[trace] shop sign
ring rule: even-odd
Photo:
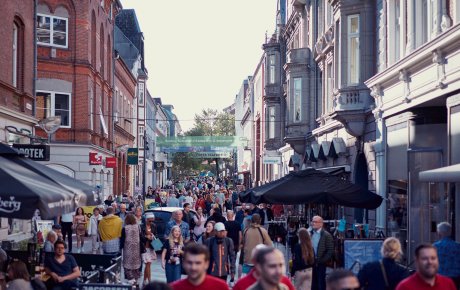
[[[157,162],[154,162],[154,169],[157,170],[163,170],[165,166],[165,163],[161,161]]]
[[[108,168],[116,168],[117,164],[117,158],[115,157],[106,157],[105,167]]]
[[[18,144],[13,144],[13,147],[22,153],[27,157],[33,160],[38,161],[49,161],[50,159],[50,150],[48,145],[40,145]]]
[[[102,155],[96,152],[90,152],[89,155],[89,165],[102,165]]]
[[[138,165],[138,156],[139,158],[138,148],[128,148],[127,153],[127,164],[130,165]]]
[[[263,164],[281,164],[281,157],[279,156],[263,156]]]

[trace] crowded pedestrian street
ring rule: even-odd
[[[415,290],[460,290],[460,56],[460,0],[197,0],[193,1],[127,0],[0,0],[0,251],[0,290]]]

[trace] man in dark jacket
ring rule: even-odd
[[[326,264],[333,259],[334,251],[334,244],[333,240],[332,235],[323,229],[323,221],[322,217],[318,216],[314,216],[312,219],[312,225],[311,223],[312,230],[310,231],[311,237],[312,242],[315,254],[315,264],[313,268],[312,289],[317,290],[326,290]]]
[[[210,262],[208,270],[208,274],[226,281],[229,274],[231,275],[231,280],[234,280],[235,272],[235,260],[236,256],[235,254],[233,242],[230,238],[226,237],[226,230],[224,224],[219,222],[215,224],[216,236],[205,240],[205,244],[208,248],[210,252]]]
[[[205,227],[209,221],[214,221],[216,223],[225,223],[227,220],[223,216],[221,210],[217,208],[215,208],[213,214],[206,220]]]

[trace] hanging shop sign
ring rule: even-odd
[[[102,165],[102,155],[96,152],[90,152],[89,155],[89,165]]]
[[[117,158],[115,157],[106,157],[106,161],[105,164],[106,168],[116,168],[117,164]]]
[[[139,155],[138,148],[128,148],[127,153],[127,164],[130,165],[138,165],[138,159]]]
[[[281,157],[279,156],[263,156],[263,164],[281,164]]]
[[[165,167],[165,163],[161,161],[157,161],[159,162],[154,162],[154,169],[157,170],[163,170]]]
[[[13,147],[22,153],[27,157],[33,160],[38,161],[49,161],[50,159],[50,149],[48,145],[40,145],[18,144],[13,144]]]

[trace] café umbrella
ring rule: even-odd
[[[240,193],[240,200],[243,202],[257,204],[263,203],[292,205],[299,204],[323,204],[338,205],[357,208],[370,209],[375,209],[381,205],[382,197],[372,192],[341,178],[341,177],[313,169],[307,169],[296,172],[292,172],[285,176],[279,179],[258,187],[252,188]]]
[[[29,159],[22,154],[7,145],[0,143],[0,217],[24,219],[29,219],[33,217],[37,208],[42,218],[47,219],[74,211],[78,206],[95,205],[99,203],[99,198],[98,193],[93,187],[61,173],[35,161]]]

